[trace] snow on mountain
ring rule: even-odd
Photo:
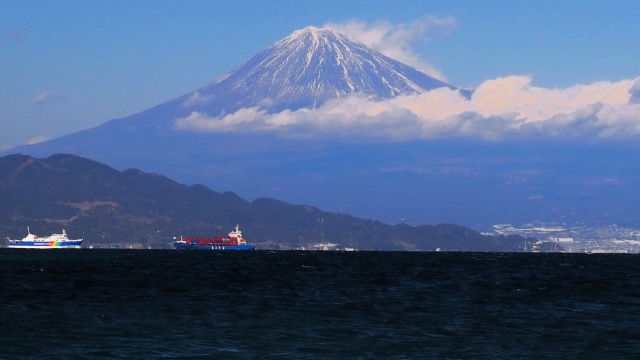
[[[308,27],[297,31],[258,53],[243,64],[214,82],[194,92],[180,98],[183,107],[216,116],[223,112],[228,113],[245,107],[259,106],[273,112],[285,109],[294,110],[305,107],[315,107],[330,99],[351,94],[360,93],[375,99],[388,99],[400,95],[415,94],[441,87],[454,87],[418,71],[414,68],[394,60],[360,43],[348,35],[339,31],[312,27]]]

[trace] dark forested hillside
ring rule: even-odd
[[[467,228],[450,224],[413,226],[405,225],[389,225],[373,220],[356,218],[346,214],[325,212],[310,205],[294,205],[265,197],[248,202],[231,192],[220,193],[199,185],[186,186],[162,176],[132,169],[121,172],[102,164],[78,156],[59,154],[43,159],[38,159],[23,155],[11,155],[0,158],[0,237],[23,238],[29,225],[32,233],[45,236],[65,228],[72,238],[84,237],[83,246],[109,246],[143,248],[168,248],[176,236],[212,236],[226,234],[238,223],[246,238],[260,249],[283,249],[310,248],[314,243],[329,242],[362,250],[430,250],[491,251],[520,251],[525,240],[518,237],[503,238],[487,237]]]

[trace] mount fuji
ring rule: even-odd
[[[201,111],[213,116],[223,112],[233,112],[240,109],[259,105],[273,112],[289,109],[309,108],[317,106],[330,99],[355,93],[363,94],[374,99],[389,99],[399,95],[416,94],[440,87],[453,87],[367,47],[342,32],[312,27],[308,27],[295,32],[252,57],[241,66],[212,83],[195,92],[176,99],[193,111]]]
[[[355,94],[374,100],[419,93],[442,87],[454,87],[388,57],[360,43],[342,32],[311,27],[297,31],[256,54],[237,68],[201,88],[125,118],[111,120],[97,127],[33,145],[20,146],[4,153],[27,153],[33,156],[46,156],[62,152],[87,157],[118,168],[134,166],[171,175],[193,172],[194,180],[210,183],[204,175],[202,167],[215,167],[217,172],[224,171],[224,163],[237,156],[262,156],[264,152],[290,146],[298,153],[308,145],[281,139],[270,135],[250,133],[232,134],[209,133],[205,135],[179,130],[177,122],[195,114],[213,118],[250,108],[257,108],[268,113],[317,107],[330,100]],[[470,96],[469,90],[459,90],[463,96]],[[237,169],[240,160],[232,166]],[[314,149],[322,144],[313,144]]]
[[[459,91],[460,95],[469,98],[472,93],[441,81],[377,52],[339,31],[309,27],[297,31],[259,52],[237,68],[201,88],[125,118],[110,120],[99,126],[38,144],[21,146],[2,154],[23,153],[36,157],[44,157],[59,153],[68,153],[92,159],[121,170],[132,168],[158,173],[187,184],[199,183],[218,191],[232,191],[244,198],[270,197],[298,204],[309,204],[331,211],[340,211],[393,223],[401,221],[416,224],[449,222],[481,229],[496,223],[542,221],[608,221],[614,217],[619,223],[640,219],[635,205],[629,201],[638,191],[639,170],[629,171],[629,163],[638,158],[638,149],[588,147],[550,143],[502,143],[466,140],[394,141],[371,141],[347,142],[329,138],[305,139],[278,136],[275,132],[239,131],[198,132],[179,129],[180,119],[199,116],[215,123],[228,115],[251,109],[268,114],[317,108],[337,99],[358,95],[373,102],[445,88]],[[615,183],[602,180],[616,178]]]
[[[126,118],[113,120],[90,130],[93,133],[102,131],[104,126],[126,128],[125,132],[141,127],[145,132],[167,128],[173,131],[176,119],[187,117],[194,112],[204,114],[210,117],[233,113],[242,109],[258,107],[270,113],[288,110],[317,107],[329,100],[356,94],[375,100],[388,99],[401,95],[416,94],[442,87],[454,89],[454,87],[386,56],[358,42],[348,35],[339,31],[309,27],[297,31],[259,52],[237,68],[201,88]],[[463,96],[470,96],[471,92],[467,90],[459,90]],[[73,146],[80,146],[81,139],[76,137]],[[95,138],[87,140],[96,146]],[[117,144],[121,147],[127,144]]]

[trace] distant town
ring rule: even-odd
[[[492,231],[482,233],[486,235],[517,235],[539,239],[535,242],[523,244],[523,250],[529,252],[539,252],[558,251],[576,253],[640,253],[640,229],[613,225],[598,227],[579,225],[571,225],[563,224],[562,226],[550,224],[527,224],[520,226],[514,226],[510,224],[495,224]]]

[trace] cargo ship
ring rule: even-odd
[[[63,229],[61,234],[55,234],[45,237],[39,237],[36,235],[30,233],[29,227],[27,227],[28,232],[27,236],[20,240],[14,240],[10,239],[7,248],[43,249],[80,249],[83,239],[69,239],[65,230]]]
[[[257,248],[252,244],[248,244],[243,237],[238,225],[236,225],[235,230],[226,235],[209,238],[183,238],[173,243],[174,249],[187,250],[226,250],[239,251],[254,250]]]

